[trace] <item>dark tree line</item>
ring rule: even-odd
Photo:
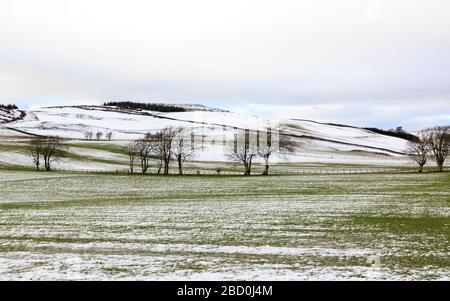
[[[173,105],[162,104],[156,103],[145,103],[137,102],[125,101],[121,101],[119,102],[106,102],[102,105],[105,106],[113,106],[125,109],[134,109],[147,110],[161,112],[185,112],[186,110],[185,108]]]
[[[402,127],[398,127],[395,129],[384,130],[377,128],[369,127],[367,127],[362,129],[371,131],[380,134],[403,139],[410,141],[416,142],[418,141],[418,137],[414,135],[403,130]]]
[[[18,107],[14,104],[10,104],[4,105],[6,104],[0,104],[0,109],[4,109],[9,110],[18,109]]]

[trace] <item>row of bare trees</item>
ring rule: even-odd
[[[251,175],[252,165],[255,159],[260,158],[264,159],[264,169],[262,175],[269,175],[269,163],[271,158],[275,155],[279,155],[283,157],[294,151],[295,144],[289,136],[281,134],[278,136],[272,136],[270,131],[267,133],[267,137],[261,142],[258,136],[255,141],[251,142],[250,135],[252,134],[247,130],[245,131],[234,135],[235,145],[233,150],[228,155],[229,159],[234,162],[243,164],[244,168],[244,175]]]
[[[130,173],[134,172],[136,162],[138,162],[142,173],[145,174],[150,167],[151,159],[155,159],[158,173],[169,174],[171,160],[175,159],[178,165],[179,174],[183,174],[183,165],[186,159],[190,157],[194,154],[194,150],[188,142],[190,138],[182,128],[177,128],[167,127],[153,134],[151,133],[146,134],[143,139],[130,142],[125,148],[129,158]],[[52,164],[60,159],[63,155],[67,147],[59,137],[40,137],[30,142],[29,154],[37,170],[41,170],[42,163],[45,170],[50,171]]]
[[[444,163],[450,151],[450,126],[439,126],[432,128],[423,130],[418,133],[417,137],[417,141],[409,142],[406,152],[411,159],[420,166],[418,172],[422,172],[424,166],[430,158],[432,160],[436,163],[438,172],[442,172],[444,167]]]
[[[129,159],[129,166],[131,174],[135,172],[135,167],[138,163],[141,174],[146,174],[151,166],[153,160],[158,174],[169,174],[171,161],[176,160],[179,174],[183,174],[183,167],[186,160],[194,155],[195,151],[189,133],[182,128],[167,127],[154,133],[148,133],[141,139],[133,141],[126,145],[125,149]],[[235,163],[244,165],[244,175],[251,175],[252,165],[255,159],[260,158],[265,161],[263,175],[267,175],[269,171],[269,162],[274,155],[285,157],[288,154],[294,152],[295,145],[289,136],[282,134],[273,137],[269,132],[263,142],[257,137],[256,142],[250,140],[251,132],[247,130],[234,135],[235,142],[233,150],[228,153],[228,158]],[[419,172],[422,172],[424,166],[431,158],[437,165],[437,171],[442,172],[444,167],[444,163],[450,151],[450,126],[440,126],[420,131],[417,135],[417,140],[409,143],[406,151],[409,157],[419,165]],[[44,170],[51,170],[52,163],[60,159],[66,148],[61,137],[40,137],[32,141],[29,154],[36,168],[40,170],[43,163]]]
[[[111,140],[113,136],[113,132],[111,131],[106,132],[106,134],[102,133],[104,132],[99,131],[95,133],[92,131],[86,131],[84,134],[85,139],[89,140],[93,140],[94,138],[97,140],[101,140],[104,135],[108,141],[112,141]]]
[[[170,164],[173,158],[175,159],[178,165],[178,173],[183,175],[183,165],[186,159],[194,155],[194,150],[188,142],[190,138],[182,128],[167,127],[155,133],[147,133],[143,139],[136,140],[131,142],[126,145],[125,150],[129,158],[130,173],[134,173],[136,161],[139,163],[140,169],[142,174],[146,174],[150,166],[151,159],[154,159],[156,168],[158,174],[169,174]]]
[[[172,160],[176,161],[178,169],[178,174],[183,174],[183,166],[186,160],[194,155],[195,149],[192,144],[190,135],[182,128],[167,127],[153,134],[151,133],[146,134],[144,138],[130,142],[126,145],[125,149],[129,159],[129,169],[131,173],[135,173],[136,162],[139,164],[140,172],[146,174],[150,166],[152,158],[155,162],[157,174],[169,174],[170,164]],[[269,174],[269,163],[271,158],[275,155],[280,155],[284,157],[288,154],[294,152],[294,144],[290,137],[283,135],[273,137],[269,134],[263,142],[259,143],[252,143],[250,140],[250,131],[244,131],[234,136],[235,141],[234,148],[227,155],[232,162],[243,165],[245,175],[251,175],[252,165],[255,159],[261,158],[265,161],[263,175]]]

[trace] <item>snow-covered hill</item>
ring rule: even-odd
[[[0,108],[0,124],[9,123],[18,120],[22,119],[25,115],[26,114],[22,111],[16,110],[14,109],[12,110]]]
[[[216,142],[232,139],[234,131],[245,129],[264,131],[268,128],[277,129],[283,134],[290,135],[299,145],[297,153],[290,156],[290,160],[301,162],[320,161],[344,163],[351,163],[360,160],[383,162],[381,161],[403,160],[403,152],[406,146],[406,141],[398,138],[382,135],[366,130],[353,127],[325,124],[304,120],[275,119],[263,118],[218,110],[206,110],[202,107],[191,106],[187,112],[165,113],[141,110],[121,109],[114,107],[92,106],[63,106],[59,107],[49,107],[26,111],[23,119],[17,120],[2,117],[5,122],[1,126],[0,130],[3,137],[10,135],[50,135],[73,139],[84,139],[86,132],[113,132],[113,143],[122,144],[129,140],[142,138],[145,133],[152,132],[168,126],[179,126],[193,128],[205,138],[208,146],[204,148],[202,153],[197,156],[199,160],[225,160],[225,150]]]

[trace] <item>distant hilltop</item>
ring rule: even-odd
[[[104,102],[102,106],[111,106],[120,108],[124,109],[145,110],[160,112],[168,113],[173,112],[184,112],[195,111],[218,112],[229,112],[222,109],[212,108],[199,104],[171,104],[165,103],[143,102],[119,101]]]

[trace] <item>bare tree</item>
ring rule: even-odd
[[[151,156],[154,150],[154,145],[152,140],[148,139],[148,137],[146,134],[146,138],[139,140],[136,142],[137,150],[137,155],[139,156],[142,174],[146,174],[147,171],[150,165],[150,162]]]
[[[154,149],[157,155],[160,159],[161,165],[165,166],[162,173],[166,175],[169,174],[170,162],[173,154],[172,143],[175,136],[176,132],[172,127],[167,127],[162,129],[152,136],[153,146],[154,144]]]
[[[87,131],[84,133],[84,137],[88,140],[92,140],[93,138],[93,132],[91,131]]]
[[[418,171],[420,174],[423,170],[423,167],[426,163],[430,152],[430,148],[427,139],[427,133],[424,131],[422,131],[418,133],[417,137],[418,137],[417,141],[410,141],[408,142],[406,152],[411,160],[415,162],[419,165],[419,169]]]
[[[439,173],[443,171],[444,163],[448,155],[450,146],[450,126],[438,126],[427,130],[427,139],[428,145],[434,158],[433,158],[437,165]]]
[[[97,140],[101,140],[101,139],[103,135],[103,133],[99,131],[96,133],[96,138]]]
[[[108,131],[106,134],[106,137],[108,141],[111,141],[113,136],[113,132],[112,131]]]
[[[289,136],[281,134],[276,136],[272,135],[272,131],[269,129],[267,133],[266,139],[261,139],[258,144],[257,152],[259,157],[263,158],[265,162],[264,170],[262,174],[267,176],[269,172],[269,167],[270,159],[274,154],[279,155],[287,159],[287,154],[294,152],[294,144],[292,140]]]
[[[44,138],[39,138],[32,142],[32,145],[30,149],[30,155],[32,158],[34,164],[38,170],[40,169],[41,157],[43,158],[44,162],[44,166],[45,170],[50,171],[52,163],[60,159],[63,153],[63,150],[66,148],[62,141],[62,139],[58,137],[42,137]]]
[[[133,173],[134,171],[134,163],[137,155],[138,157],[139,153],[139,146],[137,141],[130,141],[125,147],[125,151],[127,154],[129,158],[129,163],[130,173]]]
[[[234,137],[235,143],[233,151],[228,154],[228,157],[233,161],[237,163],[242,163],[244,166],[244,175],[250,175],[251,173],[252,163],[254,159],[258,156],[258,148],[256,143],[252,143],[250,136],[250,132],[246,129],[244,133],[235,134]]]
[[[43,138],[41,138],[31,141],[31,145],[29,150],[29,154],[37,170],[40,170],[40,162],[41,156],[43,152]]]
[[[172,151],[173,155],[177,161],[178,165],[179,175],[183,174],[182,168],[184,163],[186,159],[192,157],[194,153],[194,150],[191,145],[191,134],[186,132],[184,128],[180,127],[175,129],[175,134],[173,138],[173,142]]]

